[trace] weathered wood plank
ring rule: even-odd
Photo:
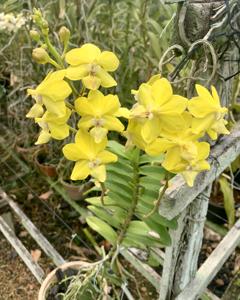
[[[169,219],[171,219],[179,215],[201,192],[221,174],[240,153],[240,123],[238,123],[233,129],[230,135],[225,136],[212,148],[211,153],[209,160],[211,167],[211,171],[204,172],[198,175],[195,181],[194,187],[191,188],[186,185],[182,177],[178,175],[174,177],[169,188],[167,190],[165,195],[162,200],[160,204],[159,210],[159,214]]]
[[[160,300],[171,299],[176,297],[184,288],[192,278],[192,276],[197,272],[197,264],[199,252],[201,248],[204,224],[207,212],[208,204],[208,200],[211,190],[211,186],[207,186],[205,192],[198,196],[181,214],[178,220],[178,226],[177,230],[171,230],[170,232],[172,240],[172,245],[166,248],[160,292]]]
[[[193,300],[197,299],[202,293],[209,283],[214,277],[228,258],[232,253],[239,243],[240,241],[240,219],[236,223],[228,233],[198,270],[195,277],[186,287],[176,298],[176,300]]]
[[[25,228],[29,233],[32,237],[38,244],[41,248],[53,261],[56,266],[59,266],[66,262],[65,261],[62,257],[49,242],[36,227],[13,200],[0,188],[0,197],[6,201],[20,219],[21,222]]]
[[[129,251],[126,249],[122,249],[120,252],[122,256],[132,264],[135,269],[139,271],[141,275],[145,277],[158,291],[159,289],[159,285],[161,278],[159,274],[155,271],[148,265],[147,264],[142,262],[134,255]]]
[[[0,200],[0,209],[6,206],[7,204],[7,202],[5,200],[1,199]]]
[[[17,237],[2,217],[1,215],[0,218],[0,230],[22,259],[27,266],[38,281],[40,283],[42,282],[45,275],[44,276],[44,272],[42,269],[37,263],[33,261],[31,256],[30,254],[25,247]]]

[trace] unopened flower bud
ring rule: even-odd
[[[46,29],[49,27],[48,23],[44,18],[42,22],[42,26],[45,30]]]
[[[35,48],[32,53],[32,56],[35,61],[40,64],[45,64],[49,62],[51,60],[48,54],[45,49],[38,47],[40,48]]]
[[[33,12],[32,18],[37,25],[40,26],[40,25],[42,21],[42,14],[40,10],[35,8],[34,7]]]
[[[37,42],[40,40],[40,35],[38,31],[34,30],[30,30],[30,36],[32,39],[33,40]]]
[[[62,26],[59,31],[59,37],[61,42],[65,44],[66,43],[69,41],[70,33],[69,29],[64,26]]]

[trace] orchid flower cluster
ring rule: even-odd
[[[68,137],[71,133],[75,134],[74,141],[65,145],[63,149],[64,156],[69,160],[75,162],[71,176],[71,180],[82,180],[91,175],[95,181],[101,183],[106,180],[106,164],[116,162],[119,157],[107,150],[109,131],[116,131],[127,139],[126,147],[136,146],[151,156],[164,155],[162,166],[169,172],[182,175],[189,186],[193,186],[196,175],[203,170],[209,170],[210,166],[206,159],[209,157],[210,144],[201,140],[206,133],[213,141],[221,134],[229,134],[225,126],[227,122],[224,118],[227,112],[227,108],[221,106],[216,89],[212,86],[211,93],[204,87],[196,84],[197,96],[189,99],[174,93],[170,82],[159,75],[155,75],[146,83],[141,84],[138,90],[132,90],[135,102],[131,109],[121,107],[118,96],[113,94],[104,94],[98,89],[114,87],[117,83],[111,74],[119,67],[119,60],[113,52],[107,51],[102,51],[90,42],[79,47],[66,52],[66,46],[69,35],[66,28],[60,32],[64,33],[66,38],[62,38],[64,45],[64,52],[56,62],[47,52],[46,47],[39,47],[33,51],[36,60],[40,63],[49,63],[55,66],[58,70],[49,72],[45,79],[34,89],[29,89],[28,93],[36,101],[26,116],[34,119],[41,129],[36,145],[47,143],[50,139],[63,140]],[[81,92],[76,90],[75,82],[81,82]],[[125,118],[128,122],[126,130],[120,118]],[[70,120],[76,122],[75,129],[69,125]],[[51,51],[51,44],[47,44]],[[71,117],[74,113],[78,117]]]

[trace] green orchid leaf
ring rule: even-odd
[[[102,220],[107,222],[109,225],[118,229],[121,223],[121,220],[124,220],[124,216],[123,218],[119,220],[114,212],[114,210],[110,208],[109,207],[105,209],[103,208],[90,205],[89,204],[88,209],[92,212],[96,215],[96,216]]]
[[[218,181],[219,181],[221,191],[222,191],[224,199],[224,207],[227,215],[229,226],[233,226],[235,222],[235,204],[233,192],[231,185],[225,177],[221,176]]]
[[[94,216],[90,216],[86,218],[86,221],[87,223],[90,227],[101,235],[108,241],[113,245],[116,243],[117,238],[117,234],[112,228],[112,227],[102,220]]]

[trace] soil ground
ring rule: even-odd
[[[44,178],[36,170],[31,162],[24,161],[24,158],[13,149],[13,156],[8,149],[13,145],[9,139],[9,146],[2,150],[0,142],[0,151],[1,155],[0,166],[1,171],[0,182],[0,186],[5,189],[10,196],[19,204],[25,213],[40,230],[66,260],[78,260],[93,261],[97,259],[97,255],[93,247],[84,234],[83,230],[86,226],[79,217],[77,213],[66,203],[60,195],[54,192]],[[35,279],[15,252],[2,235],[0,235],[0,300],[36,300],[39,285]],[[240,257],[239,250],[236,250],[217,275],[209,286],[210,290],[220,297],[222,296],[231,280],[239,270],[240,262]],[[199,262],[201,264],[206,259],[219,243],[220,237],[208,230],[205,230],[203,245]],[[131,269],[130,271],[134,276],[139,284],[139,288],[143,300],[152,300],[157,299],[157,294],[154,288],[138,273]],[[22,226],[17,219],[14,218],[15,232],[29,251],[39,249],[39,248]],[[47,274],[54,266],[50,260],[42,253],[38,261]],[[29,170],[25,170],[21,162],[29,167]],[[94,236],[97,242],[101,241],[98,236]],[[79,238],[73,238],[76,232]],[[136,300],[140,297],[136,296]]]

